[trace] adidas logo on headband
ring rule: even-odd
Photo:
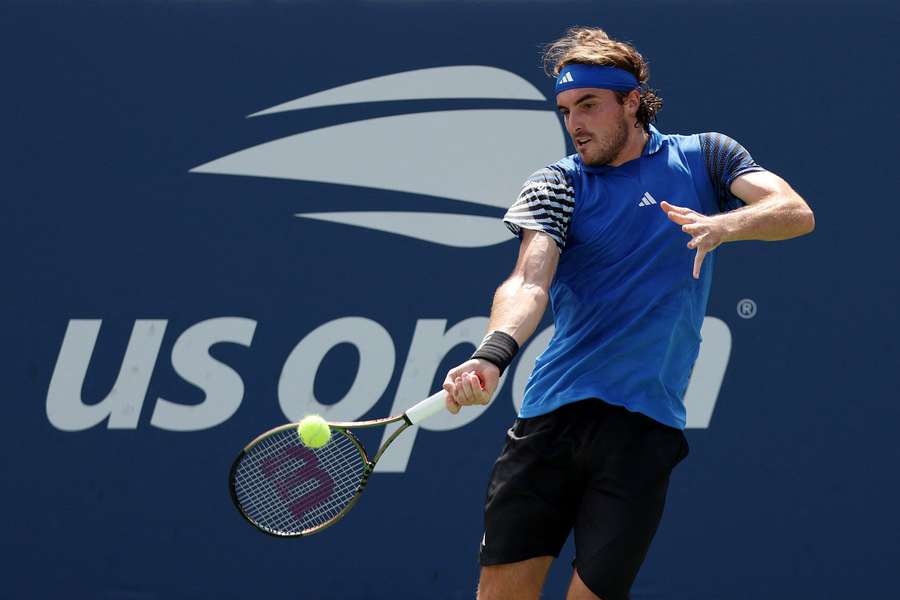
[[[566,90],[580,88],[597,88],[628,92],[639,87],[639,81],[632,73],[620,68],[608,66],[573,63],[565,66],[559,76],[555,84],[555,90],[557,94]],[[579,74],[576,82],[575,73]]]

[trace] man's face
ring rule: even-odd
[[[558,109],[564,118],[566,128],[583,162],[588,165],[604,165],[612,162],[624,147],[627,141],[629,128],[625,104],[620,104],[614,92],[610,90],[594,88],[575,88],[557,94]]]

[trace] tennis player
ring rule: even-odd
[[[651,125],[663,101],[646,86],[650,72],[639,51],[595,28],[573,28],[548,48],[544,58],[548,74],[555,77],[556,102],[577,152],[530,175],[503,222],[522,239],[514,270],[495,292],[487,336],[470,360],[449,371],[444,383],[449,411],[488,402],[504,369],[538,325],[550,299],[556,330],[546,351],[537,358],[520,410],[490,477],[485,508],[485,532],[480,552],[479,600],[525,600],[538,598],[551,563],[574,528],[576,554],[567,599],[625,600],[660,522],[671,471],[688,453],[683,399],[700,344],[700,337],[718,245],[741,240],[784,240],[811,232],[815,218],[804,200],[780,177],[760,167],[740,144],[723,134],[667,135]]]

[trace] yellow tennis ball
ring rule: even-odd
[[[325,445],[329,442],[331,435],[331,431],[327,422],[320,415],[310,415],[303,418],[298,425],[297,429],[299,437],[304,445],[310,448],[319,448]]]

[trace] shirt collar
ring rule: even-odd
[[[648,156],[658,151],[662,147],[665,136],[658,131],[651,123],[649,126],[649,138],[642,152],[642,156]]]

